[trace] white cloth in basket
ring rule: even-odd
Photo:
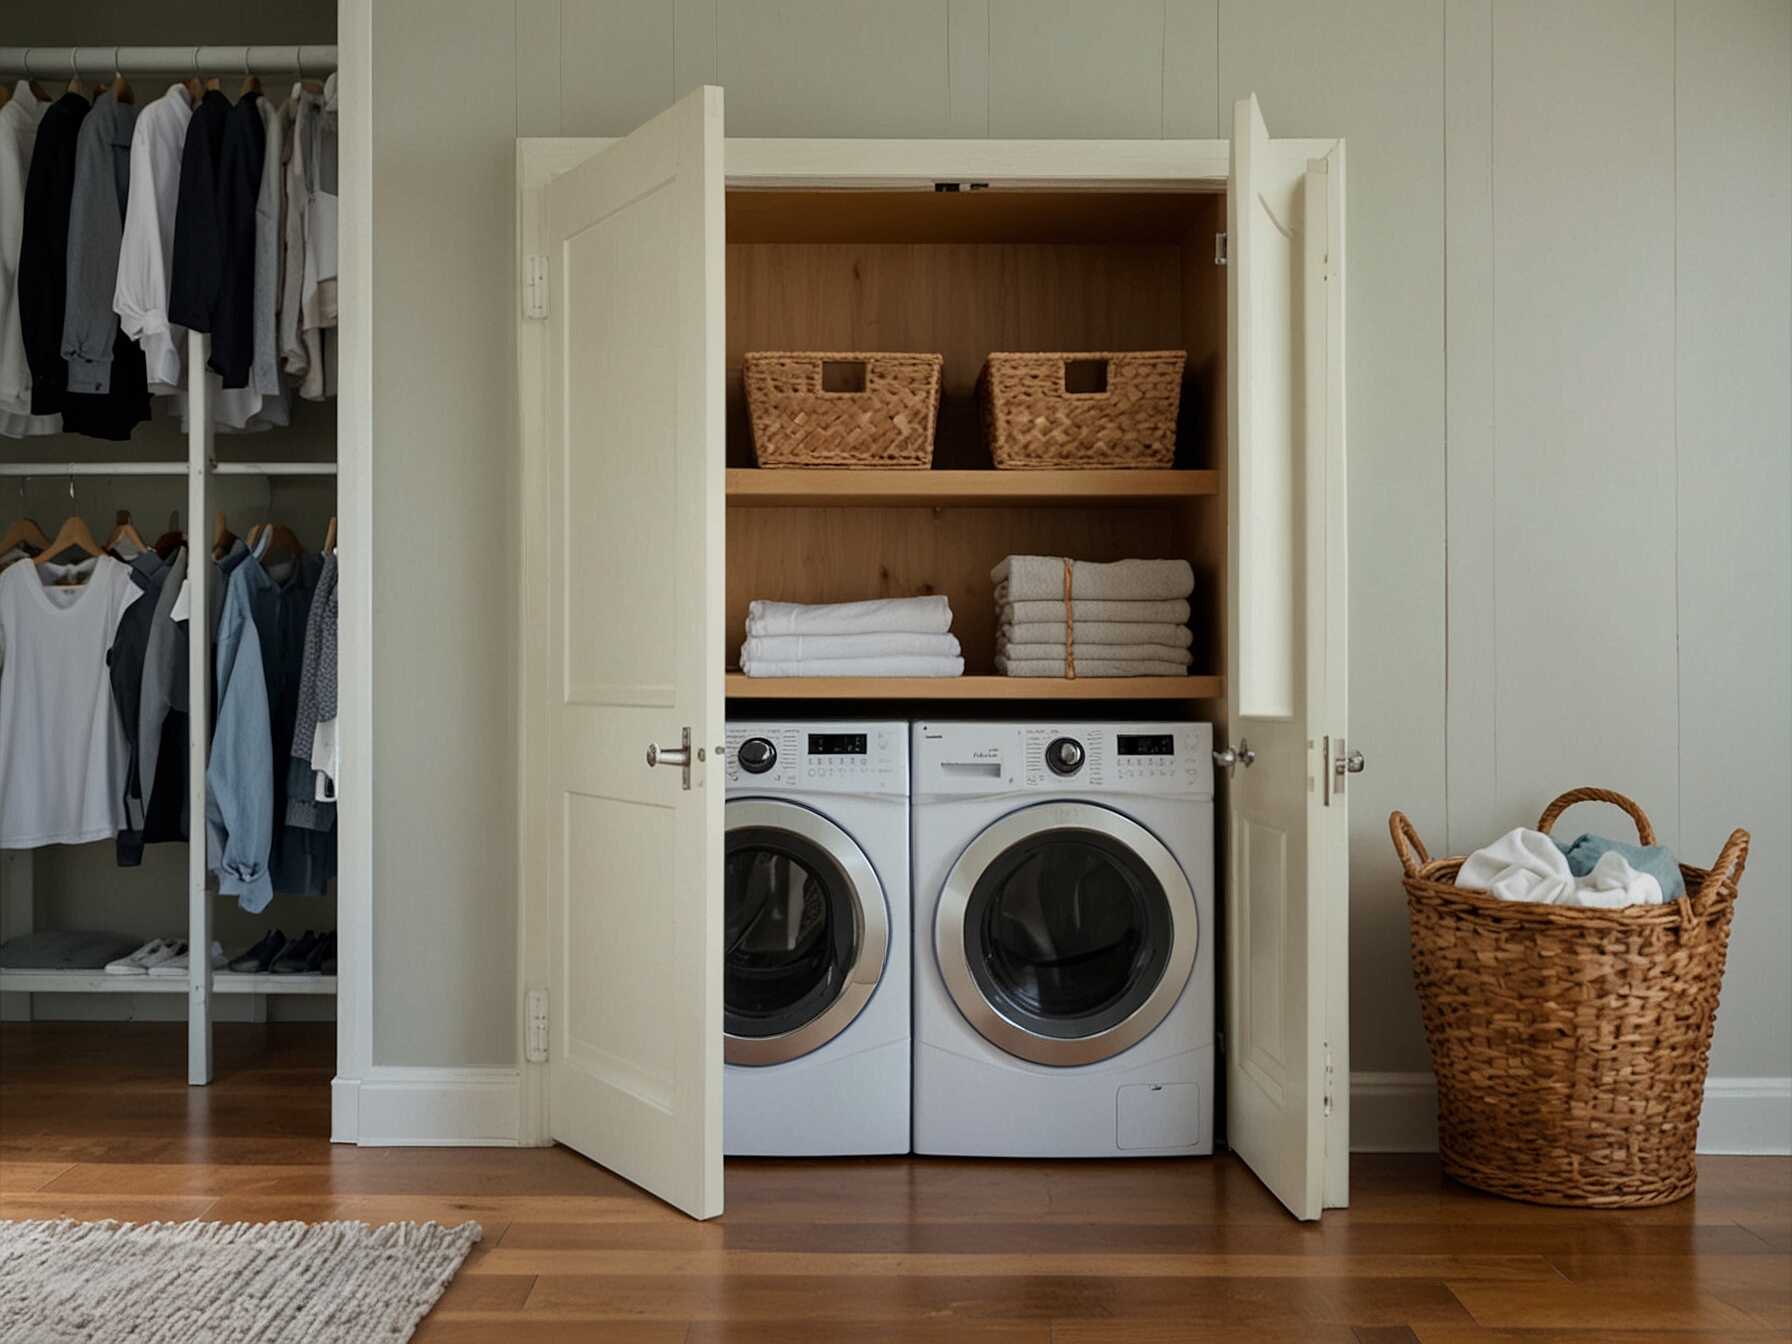
[[[1635,905],[1653,905],[1663,903],[1662,889],[1654,876],[1635,870],[1621,854],[1608,851],[1585,878],[1575,879],[1563,854],[1548,834],[1527,828],[1514,828],[1489,845],[1472,853],[1459,870],[1457,885],[1468,890],[1485,891],[1502,900],[1564,906],[1614,909]]]

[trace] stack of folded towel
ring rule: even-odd
[[[741,671],[753,677],[954,677],[963,675],[964,664],[957,638],[950,633],[952,613],[944,595],[831,604],[806,604],[754,601],[749,604],[746,639],[741,650]]]
[[[1187,675],[1191,661],[1188,599],[1194,587],[1192,567],[1183,560],[1125,560],[1103,564],[1044,556],[1008,556],[993,569],[997,628],[996,668],[1001,674],[1018,677],[1103,677]]]

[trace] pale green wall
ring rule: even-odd
[[[1792,650],[1792,408],[1787,341],[1792,302],[1792,39],[1784,0],[1622,0],[1330,3],[1325,0],[515,0],[505,3],[381,0],[376,19],[376,449],[378,455],[376,1061],[396,1065],[508,1065],[515,1059],[512,543],[512,136],[623,134],[699,82],[724,85],[730,134],[830,136],[1208,136],[1229,134],[1231,99],[1255,90],[1273,134],[1348,137],[1352,735],[1372,764],[1353,792],[1352,1065],[1359,1072],[1425,1068],[1385,814],[1400,806],[1440,850],[1529,819],[1556,789],[1593,781],[1636,790],[1670,843],[1709,858],[1732,823],[1757,832],[1713,1065],[1723,1075],[1792,1075],[1792,861]]]

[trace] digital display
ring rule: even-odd
[[[812,756],[853,755],[867,755],[867,734],[859,733],[808,734],[808,754]]]
[[[1120,734],[1117,739],[1119,757],[1158,756],[1173,756],[1175,752],[1174,737],[1169,734]]]

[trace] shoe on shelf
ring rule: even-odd
[[[274,959],[271,968],[275,974],[293,974],[304,973],[307,969],[307,961],[319,941],[318,935],[313,931],[307,930],[300,938],[289,941]]]
[[[189,974],[190,960],[188,952],[184,951],[150,968],[147,973],[153,977],[185,977]],[[226,961],[220,944],[216,942],[212,943],[211,969],[215,972],[225,969]]]
[[[148,941],[126,956],[107,963],[104,969],[106,973],[120,975],[146,975],[150,965],[164,961],[184,949],[184,943],[172,948],[169,942],[158,938]]]
[[[336,957],[336,934],[333,930],[322,935],[307,959],[305,972],[313,974],[334,974]],[[330,969],[325,970],[326,963]]]
[[[288,942],[282,931],[276,929],[267,933],[255,944],[230,960],[227,967],[231,972],[255,974],[267,972],[276,957]]]
[[[184,957],[188,949],[188,943],[184,939],[164,941],[160,950],[145,957],[143,962],[147,974],[155,974],[158,967],[162,966],[176,957]]]

